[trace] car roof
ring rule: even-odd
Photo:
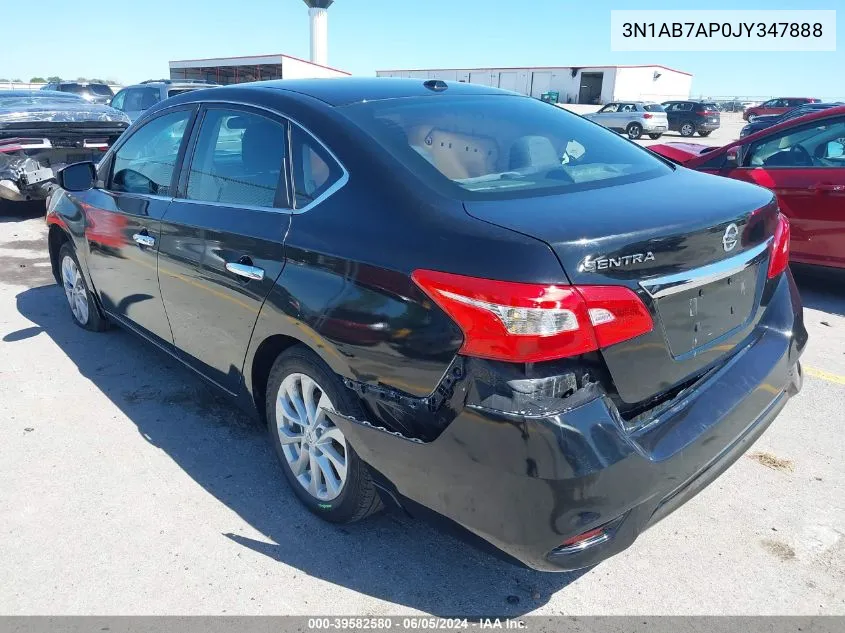
[[[40,90],[18,90],[0,91],[0,99],[8,97],[31,97],[48,99],[51,98],[58,98],[70,100],[78,100],[85,101],[82,97],[74,94],[51,90],[38,89]]]
[[[437,85],[446,85],[445,89],[431,89],[426,84],[433,85],[432,80],[389,78],[344,77],[325,79],[275,80],[230,85],[226,88],[247,90],[258,89],[273,89],[298,93],[312,97],[333,106],[342,106],[360,102],[413,97],[429,97],[441,95],[500,95],[517,96],[515,93],[485,86],[451,81],[446,82],[438,81]]]

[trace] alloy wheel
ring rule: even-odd
[[[347,477],[348,451],[344,435],[325,414],[325,409],[334,410],[333,405],[322,387],[310,377],[301,373],[291,373],[281,382],[276,399],[276,412],[277,430],[284,456],[293,474],[299,483],[311,496],[320,501],[331,501],[341,494]]]
[[[682,124],[681,131],[682,136],[692,136],[695,131],[693,126],[688,123]]]
[[[73,315],[79,324],[86,325],[89,319],[89,307],[87,293],[82,276],[75,261],[71,257],[66,255],[63,259],[61,267],[63,286]]]

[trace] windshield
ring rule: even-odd
[[[67,84],[61,86],[61,90],[76,94],[83,94],[87,93],[102,96],[112,96],[113,94],[109,86],[102,84],[90,84],[86,85],[76,84]]]
[[[636,145],[601,127],[563,109],[531,98],[507,96],[448,97],[440,96],[377,101],[354,104],[340,109],[393,156],[430,185],[462,198],[479,199],[526,197],[615,184],[654,177],[672,172],[670,166]]]

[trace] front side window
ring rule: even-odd
[[[283,175],[286,152],[286,129],[284,124],[260,115],[248,112],[224,109],[211,109],[206,113],[201,127],[189,173],[187,185],[187,197],[192,200],[250,206],[269,207],[276,206],[278,191],[281,198],[285,198]]]
[[[306,207],[328,191],[331,187],[343,177],[343,170],[337,162],[325,148],[311,136],[296,126],[293,126],[291,135],[293,163],[295,203],[297,210]]]
[[[124,103],[127,91],[124,90],[117,93],[112,100],[110,105],[114,108],[119,110],[124,111]]]
[[[114,158],[114,166],[109,185],[111,191],[151,195],[171,196],[171,182],[186,128],[192,113],[188,110],[180,110],[153,119],[141,126],[116,152]]]
[[[826,121],[784,131],[759,141],[750,147],[745,164],[750,167],[777,168],[830,168],[845,167],[845,119]]]
[[[485,199],[524,197],[630,182],[671,173],[672,168],[663,161],[619,136],[559,107],[550,106],[534,99],[515,96],[443,96],[377,101],[350,105],[339,109],[421,180],[458,198]]]
[[[143,88],[132,88],[125,90],[126,93],[123,110],[130,112],[140,112],[148,109],[160,101],[159,89],[151,87]]]
[[[601,109],[600,109],[598,113],[613,113],[617,112],[619,105],[615,103],[612,103],[605,106]]]

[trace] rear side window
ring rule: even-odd
[[[180,89],[168,89],[167,94],[168,98],[181,94],[195,90],[194,88],[182,88]]]
[[[247,206],[274,207],[285,202],[285,194],[282,177],[286,152],[286,128],[282,123],[251,112],[223,109],[209,109],[202,123],[188,177],[187,188],[187,198],[194,200]]]
[[[648,152],[605,129],[561,108],[526,97],[508,96],[444,96],[375,101],[347,106],[340,109],[416,176],[428,184],[454,197],[470,199],[519,198],[631,182],[670,173],[672,168]]]
[[[298,210],[316,201],[330,190],[343,176],[343,170],[331,154],[314,138],[296,126],[292,126],[291,141],[292,146],[295,204]]]
[[[659,104],[644,104],[643,107],[644,110],[650,112],[666,112],[663,106]]]
[[[191,111],[184,110],[167,114],[153,119],[140,127],[116,152],[114,159],[114,167],[109,187],[113,191],[152,195],[170,196],[170,186],[180,147],[187,124],[191,116]]]
[[[91,84],[88,86],[90,93],[100,96],[112,96],[113,92],[109,86],[104,84]]]

